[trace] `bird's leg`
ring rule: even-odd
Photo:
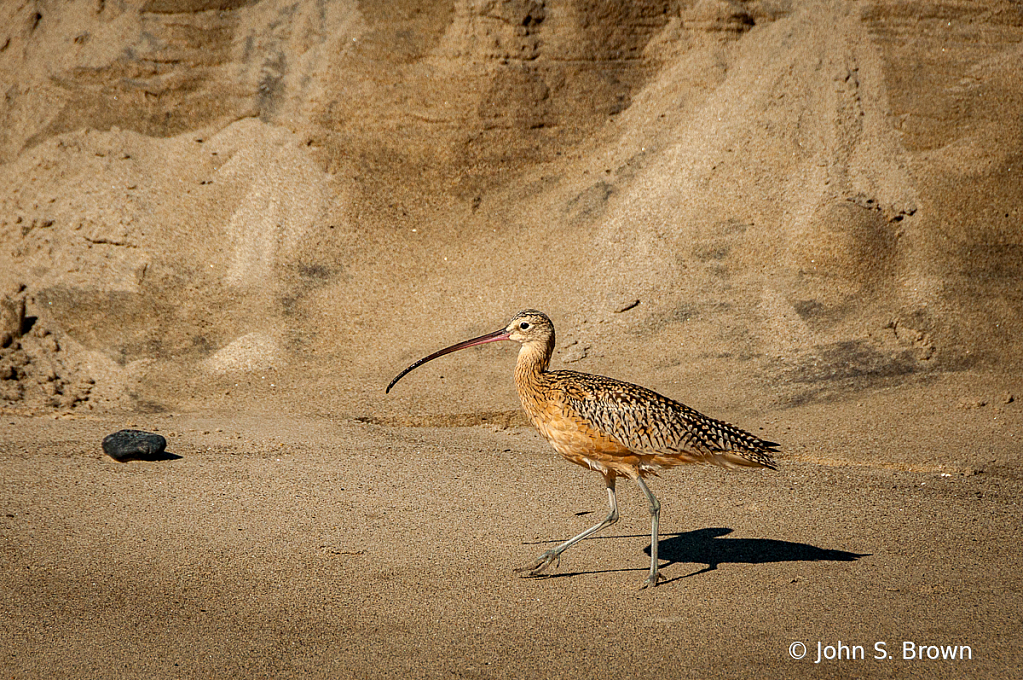
[[[545,552],[529,565],[513,570],[517,572],[527,571],[532,575],[538,575],[553,563],[560,563],[560,555],[570,547],[604,528],[613,524],[619,520],[619,515],[616,498],[615,485],[616,476],[613,472],[603,473],[607,490],[610,509],[609,514],[600,522],[554,548]]]
[[[648,586],[656,586],[659,580],[665,578],[659,573],[658,566],[659,513],[660,509],[659,502],[641,477],[637,477],[636,480],[648,499],[651,518],[651,565],[650,574],[641,587],[645,588]]]

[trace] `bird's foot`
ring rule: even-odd
[[[551,564],[555,564],[556,569],[560,564],[560,554],[553,549],[542,554],[535,560],[526,566],[514,569],[515,573],[528,572],[532,576],[539,575],[548,568]]]
[[[665,577],[658,571],[651,573],[649,577],[643,582],[641,589],[644,589],[648,587],[656,587],[657,583],[665,579]]]

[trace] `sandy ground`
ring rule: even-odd
[[[731,472],[708,468],[674,470],[651,483],[663,504],[660,554],[667,581],[651,591],[639,588],[648,566],[649,526],[645,503],[635,486],[621,485],[622,522],[567,552],[549,578],[521,578],[511,570],[602,517],[606,510],[600,477],[560,461],[531,428],[495,426],[394,428],[342,420],[188,414],[54,419],[4,418],[0,425],[4,458],[2,605],[5,674],[9,677],[765,677],[1014,677],[1021,661],[1021,468],[963,470],[962,451],[975,442],[991,460],[1015,454],[1023,422],[1019,408],[961,410],[961,422],[921,432],[908,460],[931,461],[912,472],[879,465],[806,462],[853,449],[882,449],[890,418],[925,421],[940,409],[919,403],[923,390],[900,390],[862,406],[855,432],[828,431],[807,409],[760,414],[788,451],[777,472]],[[118,464],[99,451],[101,436],[122,427],[142,427],[165,434],[178,460]],[[907,641],[919,646],[970,647],[967,660],[905,659]],[[793,660],[789,645],[806,644],[806,658]],[[994,430],[1008,451],[982,442]],[[893,402],[910,410],[892,414]]]
[[[0,677],[89,677],[1018,677],[1020,667],[1023,308],[1023,19],[1018,2],[934,0],[391,0],[379,2],[152,0],[0,3]],[[630,379],[781,444],[778,472],[677,469],[651,482],[662,503],[663,585],[640,592],[649,557],[648,514],[637,489],[621,484],[622,523],[570,550],[548,578],[521,578],[511,570],[603,517],[606,499],[599,476],[560,461],[523,419],[511,377],[515,349],[491,344],[423,366],[385,396],[382,389],[403,366],[436,349],[498,328],[527,306],[548,312],[559,334],[552,366]],[[103,436],[129,426],[165,434],[175,460],[118,464],[100,451]],[[904,659],[905,654],[963,654],[967,659]]]

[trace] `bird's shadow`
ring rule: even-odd
[[[705,568],[678,578],[685,578],[716,570],[720,564],[730,563],[745,564],[761,564],[775,562],[855,561],[868,555],[839,550],[822,548],[808,544],[769,539],[747,538],[721,538],[733,532],[731,528],[715,527],[669,535],[659,541],[658,557],[671,563],[691,563],[706,564]],[[643,551],[649,555],[649,546]]]
[[[808,544],[769,539],[745,538],[721,538],[733,532],[731,528],[715,527],[674,534],[662,535],[659,542],[658,558],[667,561],[661,568],[678,563],[694,563],[707,565],[703,569],[667,580],[662,583],[695,576],[716,570],[719,565],[728,563],[747,564],[761,564],[775,562],[855,561],[868,555],[839,550],[821,548]],[[550,574],[549,577],[570,576],[588,573],[605,573],[601,572],[579,572]],[[648,556],[650,552],[649,546],[643,550]]]

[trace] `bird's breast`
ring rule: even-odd
[[[557,452],[567,459],[578,464],[597,469],[594,462],[610,457],[619,457],[631,454],[630,450],[602,431],[586,418],[576,412],[554,393],[540,399],[530,394],[521,394],[523,406],[530,420],[540,433],[553,447]]]

